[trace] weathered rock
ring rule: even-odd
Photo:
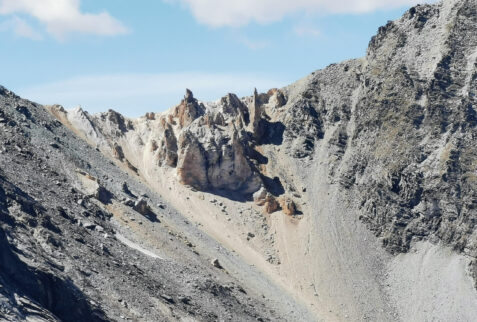
[[[290,198],[285,196],[280,198],[280,203],[279,201],[282,210],[286,215],[290,216],[294,216],[296,214],[296,210],[297,211],[295,202]]]
[[[108,112],[100,114],[101,119],[105,122],[106,126],[106,130],[114,132],[116,135],[120,136],[129,130],[133,129],[131,122],[125,118],[119,113],[111,109]]]
[[[179,146],[180,150],[179,159],[177,167],[177,173],[179,180],[182,184],[191,186],[198,189],[205,190],[209,187],[207,175],[207,164],[204,151],[196,138],[192,136],[189,132],[184,132],[179,139]]]
[[[221,264],[218,259],[217,260],[216,258],[212,260],[211,263],[213,266],[219,269],[223,269],[222,265]]]
[[[121,186],[122,191],[128,195],[131,196],[133,196],[133,194],[130,190],[126,182],[123,182]]]
[[[82,170],[76,169],[76,173],[80,176],[79,177],[81,184],[81,188],[85,195],[92,197],[96,199],[105,204],[110,203],[113,196],[111,192],[101,185],[98,179],[92,176],[88,173]],[[78,201],[79,204],[83,204],[83,201]]]
[[[117,159],[121,161],[125,160],[124,159],[124,153],[121,146],[114,142],[112,150],[113,152],[113,156]]]
[[[176,167],[178,159],[178,145],[177,140],[172,127],[168,122],[164,127],[164,136],[161,142],[160,149],[158,153],[158,158],[160,162],[165,164],[171,167]]]
[[[177,118],[179,123],[180,127],[185,127],[191,123],[197,118],[203,114],[204,107],[200,104],[198,102],[193,96],[192,92],[187,88],[185,97],[180,104],[174,108],[173,114],[172,112],[173,117]]]
[[[94,197],[101,202],[105,204],[110,203],[113,196],[110,191],[109,191],[104,187],[98,184],[98,186],[94,194]]]
[[[139,213],[145,216],[149,215],[151,213],[151,209],[148,204],[146,200],[143,198],[139,198],[134,204],[133,209]]]
[[[149,112],[145,114],[145,118],[148,120],[155,120],[155,113]]]
[[[263,134],[260,127],[260,121],[262,118],[262,112],[261,103],[260,105],[257,89],[255,89],[253,94],[253,98],[249,108],[250,108],[250,127],[254,137],[257,139],[261,137]]]
[[[264,211],[268,214],[274,213],[280,209],[280,206],[278,202],[275,197],[270,194],[268,194],[265,200],[264,207]]]
[[[138,172],[138,168],[134,166],[134,165],[130,163],[130,161],[126,159],[125,162],[126,162],[126,166],[135,173],[137,174]]]

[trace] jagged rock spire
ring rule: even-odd
[[[253,133],[255,138],[258,138],[260,135],[259,126],[259,122],[261,118],[261,110],[259,102],[258,93],[257,89],[255,87],[253,96],[253,100],[249,109],[250,109],[250,117],[251,117],[250,121],[252,129],[252,133]]]
[[[192,103],[194,99],[192,91],[190,89],[186,89],[186,93],[184,97],[184,100],[188,103]]]

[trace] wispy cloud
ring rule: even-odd
[[[298,25],[296,26],[295,26],[293,30],[295,34],[301,37],[317,37],[321,36],[321,32],[319,29],[312,26]]]
[[[190,10],[196,19],[201,23],[215,27],[230,26],[244,26],[251,22],[264,23],[268,23],[281,20],[284,16],[298,12],[315,13],[365,13],[380,9],[392,9],[402,6],[413,5],[422,2],[421,0],[292,0],[196,0],[163,0],[167,2],[177,1],[181,3]]]
[[[18,17],[14,16],[7,20],[0,23],[0,31],[4,32],[5,31],[13,31],[14,34],[21,37],[28,38],[34,40],[39,40],[43,39],[42,35],[30,26],[25,20]]]
[[[79,33],[92,34],[104,36],[112,36],[127,33],[128,29],[119,21],[114,18],[107,12],[102,12],[97,14],[85,13],[81,12],[80,7],[80,0],[0,0],[0,15],[9,15],[22,14],[30,16],[37,20],[46,27],[46,31],[58,39],[62,40],[72,33]],[[20,32],[27,34],[26,23],[20,26]]]
[[[249,38],[246,36],[239,36],[238,39],[239,42],[244,45],[250,49],[254,50],[258,50],[263,49],[269,46],[270,44],[270,42],[269,41],[257,40],[253,40]]]
[[[251,95],[255,86],[260,90],[265,91],[271,88],[284,86],[290,80],[281,80],[271,76],[256,74],[225,74],[202,73],[143,74],[101,75],[78,77],[47,84],[43,84],[17,90],[17,93],[25,98],[44,104],[60,104],[68,108],[80,105],[90,112],[104,111],[111,107],[127,115],[138,116],[151,111],[162,111],[178,103],[184,94],[185,88],[190,88],[199,99],[206,101],[211,101],[221,97],[228,92],[232,92],[238,95]]]

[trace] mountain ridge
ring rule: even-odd
[[[3,126],[14,129],[9,138],[13,143],[2,153],[2,167],[8,170],[6,178],[32,190],[31,184],[13,174],[21,170],[5,162],[40,153],[42,160],[48,160],[44,152],[21,152],[36,141],[38,147],[46,147],[54,160],[44,161],[63,165],[58,170],[79,194],[64,208],[99,207],[95,225],[91,223],[91,215],[75,215],[79,227],[100,226],[118,236],[126,236],[127,243],[140,253],[137,270],[149,273],[152,268],[145,253],[172,260],[163,273],[151,274],[150,281],[161,281],[173,296],[163,296],[155,304],[161,309],[151,313],[123,288],[121,297],[129,304],[118,304],[103,293],[104,315],[116,320],[120,313],[135,319],[162,318],[166,320],[192,317],[198,309],[199,320],[219,319],[225,320],[345,321],[473,320],[477,314],[477,2],[468,0],[443,1],[433,5],[414,6],[399,19],[380,28],[371,40],[365,57],[333,64],[283,88],[240,98],[231,93],[214,102],[200,102],[187,90],[181,103],[162,113],[149,113],[134,120],[113,111],[92,115],[80,109],[68,111],[58,105],[44,107],[25,101],[1,87]],[[11,223],[27,217],[13,205],[4,205],[6,230],[23,230]],[[213,308],[205,300],[194,304],[194,311],[180,298],[171,285],[178,285],[193,303],[201,293],[212,290]],[[194,290],[172,276],[175,269],[186,270],[199,287]],[[136,253],[120,248],[122,237],[109,241],[106,247],[133,259]],[[189,260],[206,272],[217,276],[205,282],[206,274],[185,269]],[[241,303],[257,300],[257,308],[246,311]],[[154,296],[140,287],[128,285],[145,296]],[[55,210],[54,221],[61,221],[61,211]],[[186,261],[173,255],[176,246]],[[48,139],[37,136],[38,127]],[[117,292],[117,282],[107,284]],[[16,131],[27,133],[27,142]],[[58,226],[68,231],[72,229],[63,223]],[[94,245],[100,242],[93,235],[91,243]],[[37,299],[47,310],[55,310]],[[141,318],[136,312],[149,312]]]

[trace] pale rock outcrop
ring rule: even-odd
[[[253,96],[252,101],[249,106],[250,112],[250,128],[252,132],[255,139],[259,139],[263,133],[261,131],[260,125],[260,121],[262,117],[262,111],[261,106],[259,100],[259,96],[257,90],[255,88]]]
[[[160,142],[159,149],[157,156],[158,160],[160,164],[164,164],[171,167],[176,167],[178,160],[178,146],[177,139],[175,135],[171,123],[165,123],[164,128],[164,133],[163,137]]]
[[[204,152],[201,147],[197,139],[188,132],[184,132],[179,139],[179,151],[177,169],[177,173],[179,180],[182,184],[191,186],[198,189],[207,189],[208,185],[207,172],[207,165]]]

